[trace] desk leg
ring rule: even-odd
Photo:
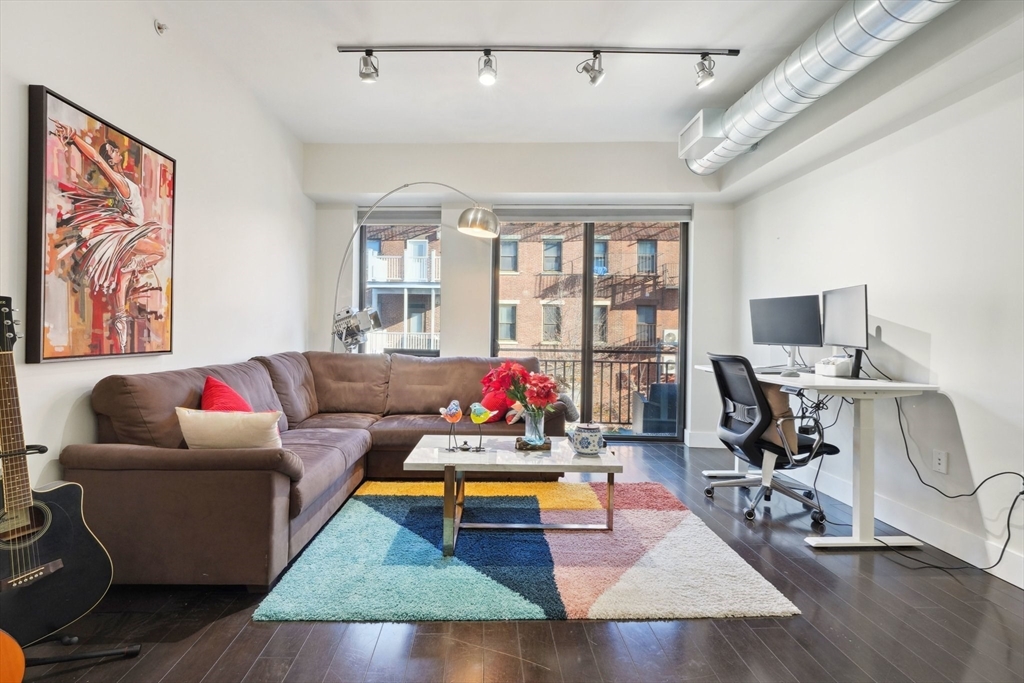
[[[748,463],[737,457],[734,460],[735,465],[733,470],[703,470],[702,475],[708,478],[744,478],[751,476]]]
[[[908,536],[874,536],[874,482],[875,458],[874,399],[854,399],[854,414],[852,469],[853,498],[852,505],[853,531],[851,536],[831,537],[806,537],[806,542],[813,547],[824,548],[846,548],[900,546],[920,546],[923,542]]]

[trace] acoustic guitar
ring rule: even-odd
[[[0,683],[22,683],[25,671],[25,660],[23,650],[14,639],[4,631],[0,630]]]
[[[38,491],[30,487],[27,454],[46,452],[46,447],[25,445],[13,354],[13,347],[17,338],[10,297],[0,297],[0,460],[3,478],[1,484],[3,508],[0,512],[0,627],[24,647],[55,633],[85,615],[104,597],[112,581],[112,563],[107,552],[85,523],[82,511],[83,489],[78,483],[57,482]]]

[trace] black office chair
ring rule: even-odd
[[[774,476],[775,470],[787,470],[805,466],[822,455],[836,455],[840,449],[824,441],[822,426],[818,420],[810,416],[793,416],[773,420],[769,403],[748,360],[741,356],[709,354],[723,405],[723,410],[716,433],[721,440],[736,456],[761,469],[760,475],[711,483],[704,491],[706,496],[713,498],[715,487],[746,487],[760,484],[760,488],[749,507],[742,512],[747,520],[754,520],[756,507],[762,498],[770,501],[772,492],[776,491],[812,508],[811,520],[816,523],[826,522],[825,513],[809,488],[784,484]],[[781,427],[786,420],[814,426],[815,438],[798,433],[798,450],[793,453]],[[777,430],[784,445],[780,446],[761,438],[765,431],[771,427]]]

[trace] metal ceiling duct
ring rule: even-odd
[[[800,46],[722,115],[722,130],[725,138],[703,157],[686,160],[688,168],[698,175],[709,175],[748,150],[759,141],[955,4],[959,0],[850,0]]]

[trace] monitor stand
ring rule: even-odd
[[[780,373],[780,376],[785,377],[799,377],[799,373],[797,371],[796,359],[797,349],[797,345],[790,346],[788,353],[788,357],[786,369]]]
[[[863,352],[861,349],[855,349],[851,367],[851,378],[862,380],[874,380],[879,379],[874,377],[861,376],[861,371]]]

